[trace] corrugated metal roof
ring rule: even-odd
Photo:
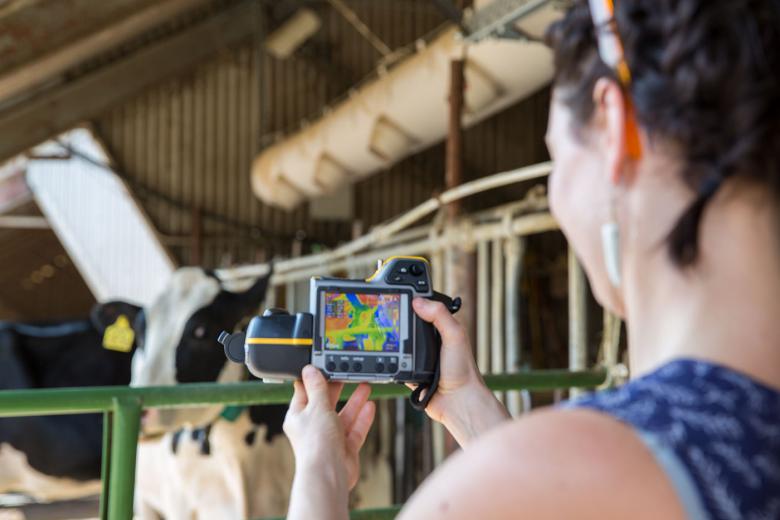
[[[204,64],[192,73],[153,89],[100,117],[95,126],[123,170],[136,181],[156,194],[163,193],[175,203],[139,193],[159,230],[168,237],[171,248],[184,263],[192,263],[192,206],[203,211],[205,249],[201,260],[208,266],[252,260],[263,251],[288,251],[293,238],[302,234],[328,244],[350,237],[351,224],[310,220],[307,208],[291,213],[269,208],[255,199],[248,187],[250,163],[262,142],[316,114],[332,99],[373,70],[379,55],[342,17],[324,4],[311,4],[323,21],[323,30],[289,60],[278,60],[266,55],[260,59],[255,44],[244,45]],[[443,19],[434,6],[426,2],[375,0],[349,3],[391,48],[408,44],[441,24]],[[260,89],[267,93],[266,112],[261,111]]]

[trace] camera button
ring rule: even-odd
[[[398,371],[398,365],[395,363],[391,363],[389,366],[389,371],[390,373],[394,373]]]
[[[339,367],[341,372],[348,372],[349,370],[349,366],[348,362],[344,361],[340,363]]]
[[[358,362],[354,362],[356,363],[353,363],[352,368],[354,372],[361,372],[363,368],[362,363]]]
[[[336,369],[336,363],[332,361],[330,361],[326,363],[326,370],[330,372],[334,372]]]
[[[410,270],[411,274],[415,276],[419,276],[423,274],[424,270],[422,266],[418,264],[415,263],[410,266]]]
[[[383,363],[377,363],[375,366],[375,370],[377,373],[381,373],[385,371],[384,370],[385,368]]]

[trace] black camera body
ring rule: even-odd
[[[419,390],[427,389],[426,404],[435,390],[438,378],[440,339],[434,327],[417,316],[412,309],[412,298],[421,297],[442,301],[453,314],[460,308],[460,298],[453,299],[432,290],[430,265],[426,259],[419,257],[393,257],[381,263],[376,273],[366,280],[315,277],[311,279],[310,312],[292,315],[283,310],[271,309],[252,319],[245,334],[222,334],[219,340],[224,345],[227,357],[233,361],[245,363],[252,375],[267,380],[287,380],[300,378],[301,370],[308,364],[314,365],[329,379],[337,381],[381,383],[416,383]]]

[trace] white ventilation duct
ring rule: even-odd
[[[553,69],[551,52],[544,44],[527,41],[488,39],[465,47],[453,27],[386,73],[356,90],[344,101],[312,124],[268,148],[255,159],[252,170],[252,186],[256,195],[269,204],[291,210],[305,200],[333,192],[346,183],[361,179],[443,139],[447,133],[450,62],[457,57],[466,56],[465,75],[466,83],[464,125],[472,125],[537,91],[551,80]],[[528,34],[540,36],[557,13],[548,2],[517,24]]]

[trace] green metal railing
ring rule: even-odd
[[[226,384],[207,383],[183,384],[174,386],[134,388],[128,387],[91,387],[0,391],[0,417],[51,415],[83,413],[104,413],[104,425],[102,476],[103,488],[100,505],[100,519],[130,520],[132,516],[136,453],[140,426],[141,410],[147,408],[174,408],[210,405],[237,405],[286,404],[292,395],[292,386],[288,384],[266,384],[258,382]],[[608,374],[602,368],[584,371],[547,370],[484,376],[488,387],[495,391],[520,390],[546,390],[575,387],[592,388],[605,382]],[[406,396],[410,390],[401,385],[375,385],[372,392],[372,399],[384,399]],[[353,513],[353,518],[369,519],[391,518],[398,509],[385,509]],[[354,389],[354,385],[346,385],[345,394],[349,395]]]

